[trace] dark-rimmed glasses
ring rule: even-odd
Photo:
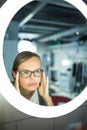
[[[42,75],[43,69],[38,69],[34,71],[26,70],[18,71],[20,75],[24,78],[30,77],[32,74],[36,77],[40,77]]]

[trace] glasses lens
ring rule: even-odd
[[[34,75],[38,77],[42,75],[42,71],[43,70],[39,69],[35,71],[34,70]]]
[[[31,72],[29,71],[22,71],[21,74],[21,76],[25,78],[30,76],[31,74]]]

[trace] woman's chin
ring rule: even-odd
[[[30,88],[26,90],[28,91],[34,91],[38,88],[36,87],[30,87]]]

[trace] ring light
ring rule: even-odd
[[[80,106],[87,98],[87,86],[81,93],[81,94],[71,101],[63,105],[51,107],[41,106],[33,103],[29,101],[19,94],[14,88],[10,82],[5,69],[3,59],[3,42],[6,30],[10,21],[20,8],[21,8],[26,4],[27,4],[33,0],[17,0],[11,1],[13,0],[9,0],[5,2],[5,4],[1,7],[0,12],[0,74],[1,72],[0,79],[0,91],[2,95],[6,98],[6,100],[16,108],[21,111],[32,116],[43,118],[51,118],[61,116],[73,111],[74,110]],[[87,18],[87,5],[81,0],[66,0],[64,1],[68,2],[73,5],[80,10],[83,15]]]

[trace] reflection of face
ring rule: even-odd
[[[41,76],[39,77],[35,77],[34,74],[31,74],[31,76],[26,78],[23,78],[20,74],[19,77],[19,81],[20,87],[24,88],[24,89],[29,91],[33,91],[37,89],[41,80]],[[19,65],[18,67],[18,71],[25,70],[35,71],[37,69],[41,68],[41,63],[39,59],[40,58],[34,57],[30,58],[32,59],[27,60]]]

